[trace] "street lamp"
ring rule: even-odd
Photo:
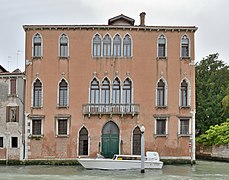
[[[144,143],[144,137],[145,127],[143,125],[140,127],[141,135],[141,173],[145,173],[145,169],[144,164],[145,166],[144,162],[145,164],[145,155],[144,150],[145,152]]]

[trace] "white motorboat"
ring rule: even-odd
[[[139,155],[114,155],[113,159],[107,159],[103,157],[102,158],[101,155],[99,157],[92,159],[94,158],[79,158],[77,159],[78,161],[84,168],[89,169],[93,169],[112,170],[116,170],[135,169],[140,169],[141,167],[141,156]],[[146,152],[146,155],[144,163],[144,167],[147,169],[161,169],[163,165],[163,162],[159,160],[159,156],[157,152]]]

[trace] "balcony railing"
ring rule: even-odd
[[[139,113],[139,104],[86,104],[84,105],[83,106],[83,115],[89,115],[87,116],[94,115],[102,115],[106,114],[111,115],[122,115],[120,116],[127,115],[133,115],[131,116],[138,115]]]

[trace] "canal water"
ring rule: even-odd
[[[0,179],[3,180],[66,180],[91,180],[89,179],[98,180],[113,180],[120,179],[118,180],[127,179],[144,179],[152,180],[150,179],[161,180],[170,180],[177,179],[181,180],[198,179],[206,179],[204,180],[215,179],[220,180],[222,179],[229,180],[229,163],[216,162],[204,161],[197,161],[197,164],[193,166],[187,165],[165,165],[162,170],[146,170],[145,174],[141,174],[139,170],[112,171],[94,170],[87,170],[79,166],[0,166]]]

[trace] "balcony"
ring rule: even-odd
[[[86,104],[84,105],[83,106],[83,115],[88,115],[89,117],[92,115],[99,115],[101,118],[101,115],[111,115],[109,116],[116,115],[122,115],[120,116],[126,115],[130,115],[134,116],[139,114],[139,110],[140,108],[139,104]]]

